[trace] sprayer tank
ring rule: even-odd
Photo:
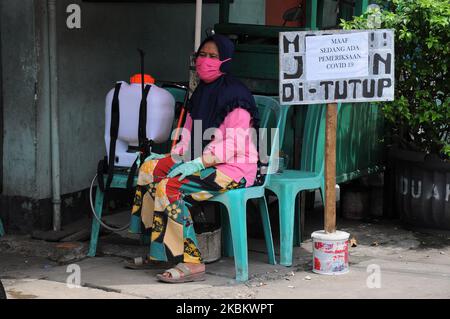
[[[136,158],[136,153],[128,150],[128,146],[138,146],[138,138],[139,116],[140,104],[142,96],[142,88],[140,84],[130,84],[123,82],[119,93],[120,124],[119,122],[118,138],[116,144],[116,155],[115,166],[130,167]],[[168,91],[153,84],[147,84],[151,86],[147,99],[147,123],[146,130],[147,138],[157,143],[163,143],[169,139],[174,118],[175,108],[175,101],[172,95]],[[114,88],[106,95],[105,120],[105,139],[107,154],[109,154],[110,142],[110,132],[112,103],[114,94]]]

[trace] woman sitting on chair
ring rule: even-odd
[[[258,126],[258,112],[253,96],[241,82],[230,75],[231,61],[235,46],[226,36],[214,35],[204,41],[197,52],[196,69],[201,81],[192,96],[188,104],[188,111],[181,140],[169,155],[151,154],[139,170],[138,183],[131,217],[140,224],[151,237],[149,257],[144,259],[144,266],[167,265],[169,260],[180,262],[174,267],[157,276],[160,281],[173,283],[204,280],[205,268],[198,246],[189,207],[196,201],[203,201],[232,189],[253,186],[256,177],[258,156],[255,137]],[[132,232],[139,233],[141,229],[131,229]],[[205,134],[213,137],[208,139],[203,138]],[[180,156],[190,160],[181,161]]]

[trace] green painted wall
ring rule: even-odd
[[[2,59],[3,127],[3,194],[12,195],[18,195],[34,197],[37,191],[36,179],[37,137],[36,133],[38,106],[35,96],[35,87],[38,72],[37,63],[37,54],[35,48],[34,0],[12,1],[0,0],[1,54]]]
[[[77,0],[57,0],[59,100],[59,118],[61,150],[61,179],[62,193],[70,193],[87,188],[95,172],[97,161],[104,156],[104,97],[117,80],[128,80],[130,75],[139,71],[139,59],[136,48],[140,47],[146,51],[146,70],[159,80],[188,81],[189,55],[193,49],[195,4],[125,3],[88,3]],[[51,197],[50,154],[50,126],[47,51],[48,42],[46,25],[47,13],[45,0],[26,0],[16,1],[0,0],[2,64],[3,78],[3,114],[4,118],[3,143],[3,196],[24,196],[38,199]],[[66,25],[66,6],[75,2],[81,6],[82,29],[68,29]],[[203,28],[212,27],[218,20],[218,4],[205,4],[203,11]]]
[[[168,81],[188,81],[189,54],[193,51],[195,4],[135,3],[89,3],[78,0],[57,0],[58,75],[59,81],[59,113],[61,172],[61,194],[69,194],[88,188],[96,169],[97,163],[106,153],[104,142],[104,97],[117,80],[128,80],[130,75],[139,71],[139,59],[136,48],[142,47],[147,53],[146,70],[159,80]],[[36,202],[51,197],[51,162],[47,14],[47,0],[0,0],[0,32],[2,83],[3,148],[2,156],[3,174],[3,189],[0,197],[5,204],[0,213],[6,221],[16,224],[30,221],[24,229],[29,229],[38,223],[48,225],[51,219],[50,201]],[[230,9],[230,19],[234,22],[264,24],[264,0],[235,0]],[[69,30],[66,25],[66,7],[74,2],[81,7],[81,29]],[[219,4],[203,4],[203,29],[214,26],[219,20]],[[14,222],[11,216],[18,216]]]
[[[139,72],[139,56],[137,52],[138,46],[146,51],[146,70],[159,80],[188,81],[189,56],[194,46],[195,5],[191,4],[174,4],[118,3],[114,4],[80,3],[82,10],[82,28],[78,30],[71,30],[65,27],[65,7],[74,0],[60,0],[58,4],[59,19],[58,46],[60,85],[60,108],[62,189],[63,193],[73,192],[87,187],[96,170],[96,163],[105,155],[104,136],[104,99],[106,94],[114,85],[117,80],[128,80],[130,75]],[[213,26],[218,19],[218,5],[205,4],[203,12],[204,29]]]

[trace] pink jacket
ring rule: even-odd
[[[247,110],[240,108],[236,108],[226,116],[222,124],[215,130],[213,139],[205,148],[203,154],[207,156],[211,154],[218,158],[220,163],[214,167],[231,178],[238,183],[242,178],[246,178],[246,187],[252,186],[255,180],[257,171],[258,152],[256,146],[256,132],[251,126],[251,116]],[[176,154],[183,154],[188,149],[190,140],[190,134],[185,134],[192,131],[192,119],[188,113],[184,127],[184,133],[182,139],[175,147],[172,152]]]

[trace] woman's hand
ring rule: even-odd
[[[182,164],[173,169],[168,175],[169,178],[172,178],[176,176],[181,174],[179,181],[183,180],[185,177],[201,171],[203,169],[205,169],[205,167],[202,160],[202,156],[191,161]]]

